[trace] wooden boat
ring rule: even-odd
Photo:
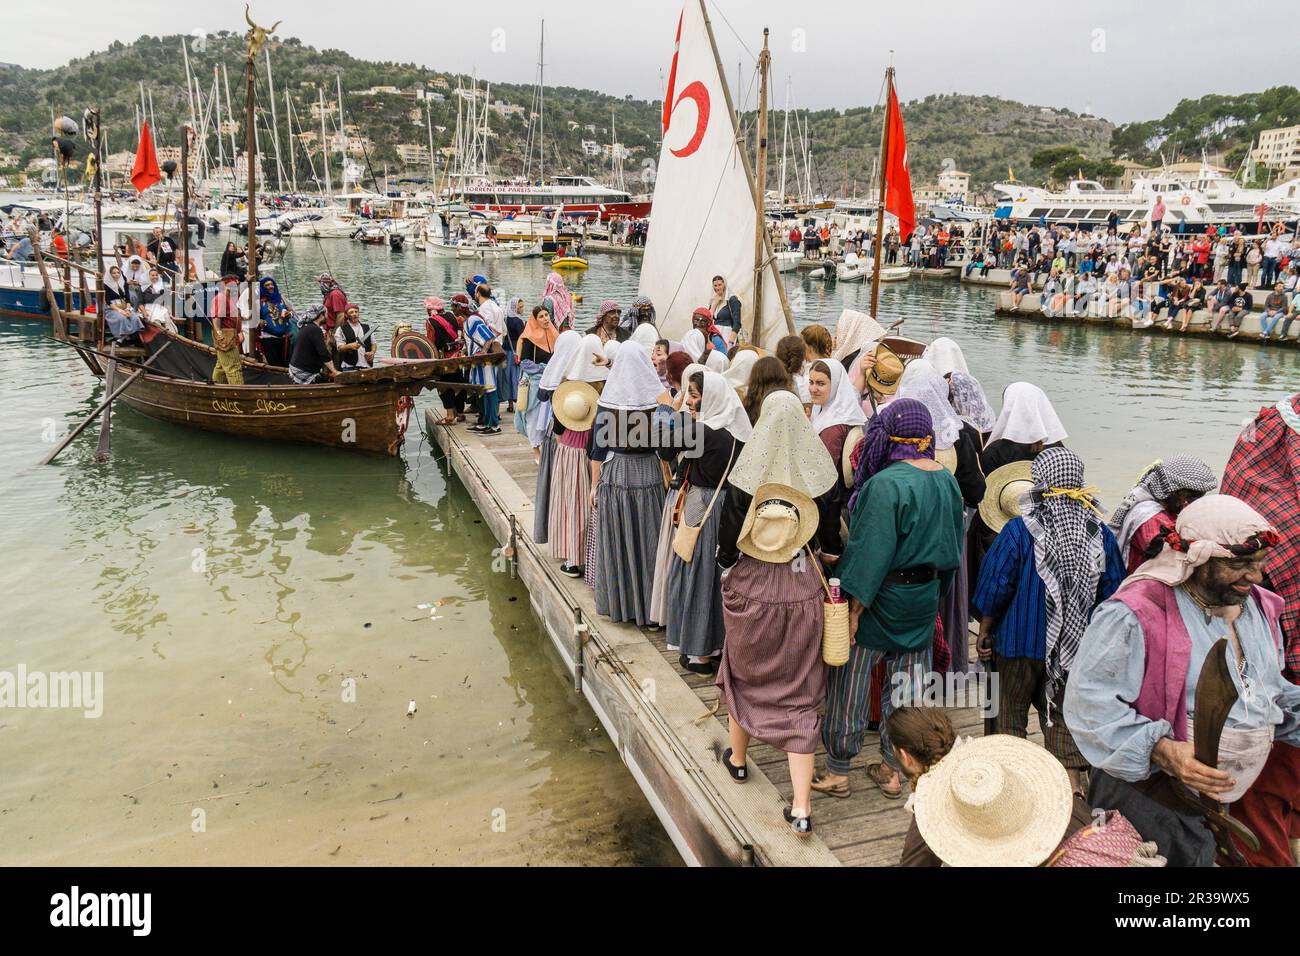
[[[925,343],[898,335],[889,335],[880,340],[880,344],[886,346],[906,362],[912,359],[921,357],[927,347]]]
[[[150,366],[117,400],[154,419],[237,436],[284,442],[309,443],[390,456],[398,454],[414,405],[414,396],[424,389],[435,388],[480,393],[483,387],[445,379],[473,365],[500,363],[505,354],[416,361],[392,360],[375,368],[340,373],[327,384],[293,385],[286,369],[243,358],[244,385],[220,385],[210,382],[217,354],[210,346],[160,330],[141,348],[116,348],[113,355],[137,366],[152,358]],[[102,355],[75,341],[70,341],[94,374],[103,379],[107,370]]]

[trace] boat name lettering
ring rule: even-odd
[[[265,399],[256,399],[255,412],[264,414],[284,412],[295,408],[296,406],[277,401]]]
[[[244,411],[238,401],[232,400],[212,399],[212,407],[214,411],[227,413],[244,414]]]

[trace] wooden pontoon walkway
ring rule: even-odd
[[[742,786],[732,782],[719,760],[728,744],[724,712],[713,678],[689,673],[678,667],[678,654],[665,650],[663,633],[613,623],[595,613],[593,592],[582,581],[561,575],[546,549],[531,540],[536,467],[525,439],[514,431],[508,415],[501,435],[484,437],[460,427],[434,425],[439,407],[426,410],[425,427],[470,493],[500,544],[512,545],[516,571],[530,591],[531,606],[673,840],[687,863],[710,865],[891,865],[897,863],[910,818],[901,800],[888,800],[868,782],[862,767],[878,758],[878,737],[871,732],[851,774],[852,795],[845,800],[813,794],[814,836],[795,837],[781,817],[790,795],[787,759],[782,752],[756,741],[750,751],[751,780]],[[982,714],[974,707],[949,711],[961,735],[981,735]]]

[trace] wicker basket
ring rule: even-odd
[[[832,602],[828,583],[817,559],[810,551],[809,558],[821,579],[826,595],[824,603],[822,649],[822,656],[825,664],[834,667],[842,666],[848,661],[852,637],[850,630],[849,604],[845,602]]]

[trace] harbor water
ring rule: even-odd
[[[0,583],[10,602],[0,671],[102,673],[101,715],[44,707],[0,708],[0,862],[8,864],[673,864],[680,860],[586,702],[576,695],[465,490],[421,433],[423,395],[399,459],[375,459],[328,449],[244,441],[150,421],[122,406],[113,415],[111,461],[94,463],[94,427],[48,468],[36,464],[102,397],[102,389],[42,322],[0,319],[3,562]],[[906,317],[903,334],[925,341],[944,334],[957,340],[995,405],[1008,382],[1032,380],[1050,395],[1106,506],[1113,507],[1143,465],[1160,456],[1193,452],[1220,470],[1243,423],[1263,405],[1300,389],[1300,353],[1231,342],[1001,319],[993,316],[995,290],[918,278],[882,287],[880,320]],[[458,292],[476,264],[338,241],[292,240],[276,276],[287,299],[299,308],[319,301],[315,275],[332,271],[386,348],[395,322],[423,327],[422,298]],[[589,271],[570,274],[583,327],[604,298],[626,304],[636,292],[639,258],[593,252]],[[870,284],[830,284],[792,272],[784,277],[797,323],[832,322],[843,307],[866,309]],[[549,266],[535,258],[485,264],[499,295],[538,300]],[[209,256],[215,259],[225,237],[209,237]]]

